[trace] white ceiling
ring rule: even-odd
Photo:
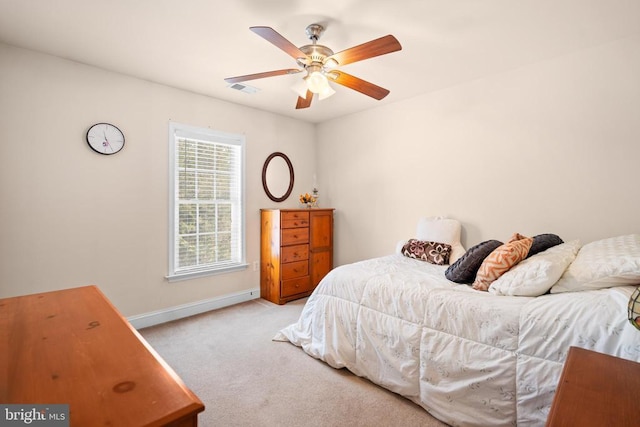
[[[231,0],[0,0],[0,41],[194,92],[316,123],[448,87],[621,38],[637,35],[640,31],[640,0],[634,0]],[[382,102],[335,84],[336,95],[323,101],[315,100],[307,110],[295,110],[296,95],[289,88],[305,74],[287,75],[245,82],[260,89],[256,94],[247,94],[228,88],[225,77],[296,67],[295,61],[285,53],[249,30],[249,26],[270,26],[297,46],[308,44],[305,32],[306,25],[320,22],[328,27],[319,41],[336,52],[392,33],[404,47],[401,51],[344,66],[344,71],[392,91]]]

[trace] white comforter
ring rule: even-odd
[[[448,281],[444,276],[445,267],[433,265],[397,254],[338,267],[329,273],[309,298],[298,322],[280,331],[274,339],[288,341],[303,348],[306,353],[336,368],[346,367],[352,372],[416,402],[437,418],[454,426],[544,425],[569,346],[582,347],[640,362],[640,333],[626,320],[626,306],[633,287],[621,287],[602,290],[549,295],[534,298],[497,296]]]

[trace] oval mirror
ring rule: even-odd
[[[290,160],[284,153],[278,152],[274,152],[268,156],[264,164],[262,172],[262,180],[264,191],[271,200],[277,202],[281,202],[287,199],[290,195],[293,189],[294,183],[294,170]]]

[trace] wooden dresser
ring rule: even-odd
[[[289,301],[307,296],[313,291],[320,281],[333,267],[333,209],[311,208],[313,209],[261,209],[261,297],[277,304],[283,304]]]
[[[576,347],[571,347],[568,354],[554,398],[547,422],[548,427],[572,426],[589,427],[635,427],[640,425],[640,415],[637,408],[640,395],[640,363]]]
[[[68,404],[70,427],[103,426],[152,426],[197,427],[197,415],[204,410],[204,405],[185,385],[177,375],[149,345],[95,286],[77,288],[10,298],[0,299],[0,404]]]

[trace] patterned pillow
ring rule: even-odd
[[[558,236],[554,234],[548,233],[533,236],[533,242],[529,251],[527,258],[544,251],[550,248],[564,243],[562,239]]]
[[[573,241],[554,246],[522,261],[498,278],[490,285],[489,292],[498,295],[527,296],[537,296],[545,294],[559,279],[567,268],[574,260],[580,248],[580,243],[577,239]]]
[[[452,248],[451,245],[436,242],[422,241],[415,239],[410,239],[403,247],[401,252],[404,256],[429,262],[433,264],[440,265],[448,264]]]
[[[483,291],[487,291],[492,282],[498,278],[512,267],[517,264],[526,257],[533,242],[532,238],[523,236],[515,232],[509,242],[499,247],[486,257],[479,269],[473,284],[474,289]]]
[[[479,243],[471,248],[461,257],[456,261],[446,270],[445,275],[448,280],[458,283],[470,284],[474,282],[479,268],[486,257],[503,243],[497,240],[490,240]]]

